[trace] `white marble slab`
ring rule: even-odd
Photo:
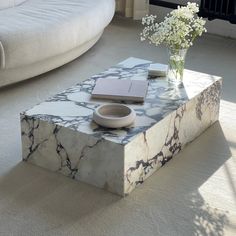
[[[21,114],[23,160],[60,173],[73,178],[108,190],[123,196],[129,193],[155,171],[162,166],[176,154],[183,149],[184,145],[193,140],[218,119],[222,79],[218,77],[197,72],[186,70],[184,74],[184,82],[182,88],[177,88],[167,82],[165,78],[157,79],[149,79],[149,87],[145,103],[141,104],[135,103],[129,104],[137,113],[136,121],[132,126],[120,129],[109,129],[98,126],[92,120],[92,113],[100,104],[114,101],[91,99],[90,94],[98,78],[138,79],[147,80],[147,68],[151,62],[136,58],[129,58],[123,62],[83,82],[70,88]]]

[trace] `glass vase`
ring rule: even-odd
[[[183,82],[184,67],[185,63],[185,59],[187,51],[187,49],[168,49],[169,59],[168,65],[167,78],[169,82],[174,84],[177,85],[181,85]]]

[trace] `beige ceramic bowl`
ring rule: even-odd
[[[113,128],[118,128],[125,127],[130,125],[134,122],[136,115],[135,111],[131,108],[125,105],[121,104],[107,104],[99,106],[94,112],[93,115],[93,120],[98,124],[104,127]]]

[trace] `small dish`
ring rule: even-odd
[[[118,128],[125,127],[130,125],[134,122],[136,115],[135,111],[131,108],[125,105],[121,104],[107,104],[99,106],[94,112],[93,115],[93,120],[98,124],[104,127],[113,128]]]

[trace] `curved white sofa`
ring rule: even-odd
[[[1,0],[0,1],[0,86],[3,86],[30,78],[48,71],[60,66],[76,58],[93,46],[101,36],[104,29],[110,22],[114,14],[115,8],[115,0],[14,0],[4,0],[13,2],[13,7],[5,9],[4,5],[1,6]],[[15,6],[15,1],[20,4]]]

